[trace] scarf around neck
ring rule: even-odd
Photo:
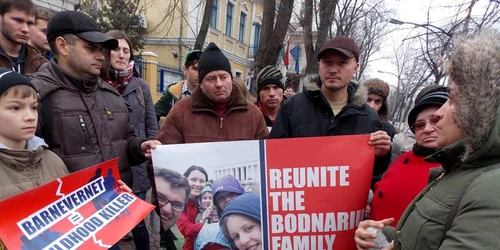
[[[122,94],[125,89],[126,86],[130,80],[133,75],[134,61],[130,61],[125,70],[116,70],[111,67],[108,70],[108,76],[110,78],[105,80],[112,85],[114,87]]]

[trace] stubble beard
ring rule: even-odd
[[[3,37],[9,41],[10,42],[17,45],[23,45],[27,43],[23,42],[19,42],[15,40],[11,34],[9,32],[9,28],[8,30],[7,26],[3,20],[2,19],[0,31]]]

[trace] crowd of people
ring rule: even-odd
[[[360,48],[353,39],[343,36],[334,37],[323,44],[317,56],[319,70],[318,75],[303,78],[305,89],[296,95],[290,85],[285,85],[282,72],[272,64],[262,69],[256,75],[257,97],[250,95],[244,81],[234,76],[229,60],[214,42],[202,50],[191,51],[186,55],[183,69],[185,80],[169,85],[160,100],[154,104],[149,86],[139,75],[135,67],[131,41],[123,31],[112,30],[105,33],[95,21],[86,15],[75,11],[63,11],[55,14],[36,7],[32,0],[0,0],[0,118],[4,121],[0,125],[0,200],[16,195],[68,174],[117,157],[121,188],[145,200],[147,191],[153,189],[153,203],[160,218],[161,248],[175,249],[176,236],[171,230],[175,225],[184,238],[182,250],[247,249],[263,249],[259,195],[245,190],[237,179],[230,175],[211,181],[203,166],[190,166],[183,175],[167,168],[153,168],[149,160],[156,145],[225,141],[369,134],[368,144],[375,148],[372,179],[367,220],[360,223],[353,240],[359,249],[376,249],[374,227],[391,243],[383,249],[495,249],[500,247],[500,197],[498,192],[500,172],[500,73],[500,35],[493,31],[484,31],[471,37],[456,37],[448,71],[451,80],[447,86],[432,85],[420,90],[407,119],[409,129],[398,133],[388,119],[390,86],[382,79],[370,79],[358,84],[353,78],[359,67]],[[142,220],[131,232],[136,249],[150,249],[150,238],[146,223]],[[116,243],[111,249],[120,249]]]

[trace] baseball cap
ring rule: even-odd
[[[201,50],[191,50],[193,51],[189,51],[186,55],[184,64],[187,65],[185,64],[194,60],[199,60],[200,56],[201,56],[202,52]]]
[[[82,13],[74,11],[63,11],[56,14],[49,22],[47,28],[47,40],[50,41],[55,38],[66,34],[73,34],[87,41],[97,43],[102,43],[104,48],[111,50],[118,48],[118,40],[110,36],[104,34],[99,25],[92,19],[88,16]]]
[[[318,61],[321,58],[325,51],[332,49],[340,52],[350,58],[355,57],[356,61],[359,61],[359,55],[360,51],[359,47],[355,42],[353,39],[343,36],[337,36],[332,39],[331,39],[324,43],[317,57]]]

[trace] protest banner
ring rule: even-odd
[[[354,241],[354,233],[359,223],[364,217],[374,164],[374,148],[368,145],[369,135],[356,135],[354,136],[339,136],[251,141],[243,141],[170,145],[159,146],[153,153],[153,164],[155,168],[170,168],[182,174],[192,165],[202,166],[208,172],[208,180],[216,180],[228,175],[234,176],[246,190],[260,194],[262,242],[257,249],[304,250],[343,250],[356,249]]]
[[[263,214],[267,217],[262,220],[267,223],[268,240],[270,244],[269,249],[293,250],[298,249],[343,249],[356,249],[354,242],[354,233],[358,225],[364,218],[373,167],[375,151],[373,147],[368,146],[369,136],[349,136],[302,138],[290,140],[266,140],[266,147],[265,187],[266,195],[263,204]],[[285,158],[282,152],[287,152]]]
[[[114,159],[71,174],[15,196],[0,201],[0,239],[8,249],[20,249],[24,250],[37,249],[55,250],[82,249],[107,249],[117,242],[151,211],[155,207],[131,194],[120,189],[117,182],[120,178],[117,166],[118,159]]]

